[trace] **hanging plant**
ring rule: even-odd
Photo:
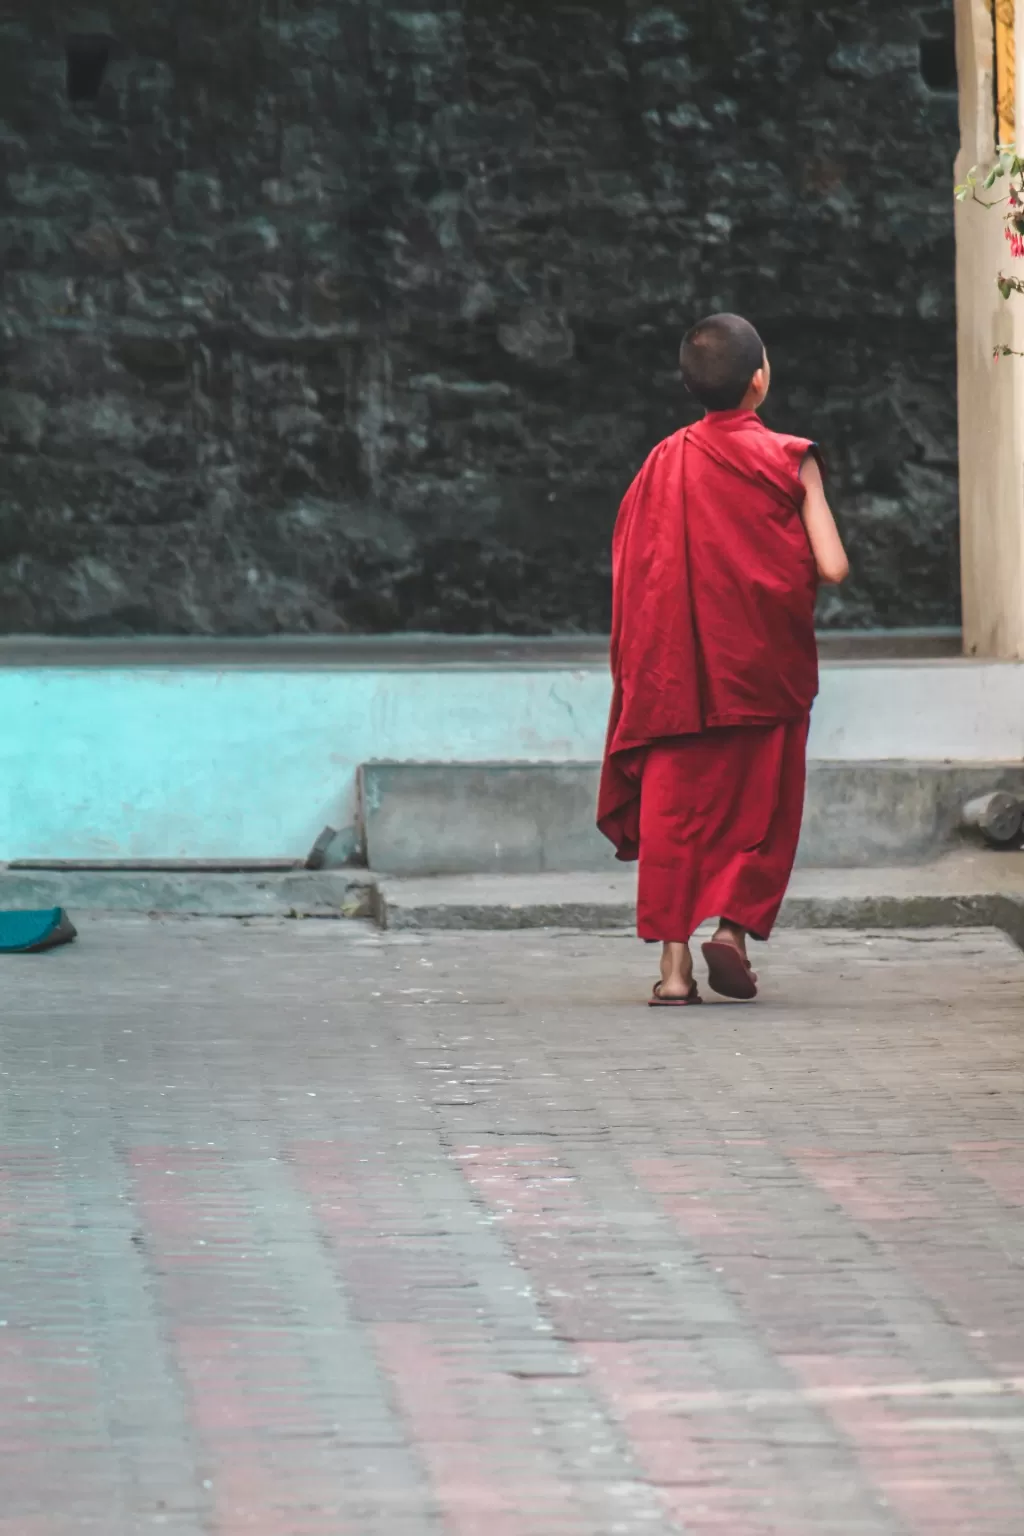
[[[972,200],[987,208],[1003,209],[1004,231],[1013,258],[1024,258],[1024,158],[1018,155],[1015,145],[1001,145],[995,163],[982,179],[978,167],[972,170],[964,183],[956,188],[956,198],[960,202]],[[1024,293],[1024,279],[999,273],[997,284],[1000,294],[1006,301],[1015,293]],[[1009,183],[1005,196],[987,200],[979,193],[993,190],[1004,179]],[[993,354],[995,358],[1024,354],[1004,344],[996,347]]]

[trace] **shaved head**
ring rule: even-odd
[[[765,364],[765,350],[759,334],[748,321],[735,314],[723,313],[708,317],[698,323],[686,336],[681,347],[680,364],[686,389],[709,411],[735,410],[741,406],[754,376]]]

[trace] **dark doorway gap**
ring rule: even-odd
[[[948,5],[942,11],[929,15],[926,24],[928,31],[919,43],[919,67],[922,80],[929,90],[940,93],[950,93],[958,91],[958,76],[954,19],[952,6]]]
[[[66,41],[66,82],[68,99],[73,102],[95,101],[99,95],[110,58],[111,39],[101,34],[71,34]]]

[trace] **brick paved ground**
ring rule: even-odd
[[[385,937],[353,925],[128,921],[87,924],[75,950],[2,964],[0,1207],[0,1536],[164,1531],[169,1536],[666,1536],[1021,1535],[1024,1517],[1024,958],[997,935],[785,935],[771,951],[769,1002],[663,1014],[634,1006],[652,977],[652,954],[628,939],[548,935]]]

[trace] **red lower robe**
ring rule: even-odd
[[[769,936],[792,872],[802,817],[807,729],[818,680],[814,619],[817,573],[800,514],[804,493],[799,471],[812,443],[770,432],[753,412],[714,413],[659,445],[628,492],[617,523],[613,551],[612,707],[597,819],[622,860],[640,860],[638,931],[646,939],[686,941],[705,918],[727,918],[761,939]]]

